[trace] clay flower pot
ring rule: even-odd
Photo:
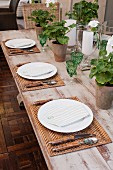
[[[64,45],[60,44],[57,44],[54,42],[53,41],[51,47],[55,57],[55,61],[59,62],[63,62],[66,61],[66,54],[67,48],[67,44],[62,44]]]
[[[96,104],[98,108],[106,110],[110,108],[112,104],[113,98],[113,86],[98,86],[96,82]]]

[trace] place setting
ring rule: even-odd
[[[63,81],[59,75],[57,69],[54,65],[48,63],[40,62],[27,62],[29,63],[21,64],[17,65],[13,70],[13,73],[14,71],[16,81],[18,82],[22,91],[26,91],[42,89],[52,87],[56,87],[65,85]]]
[[[30,107],[31,113],[34,118],[35,122],[34,122],[38,129],[40,135],[45,145],[50,156],[53,156],[67,153],[72,152],[97,146],[109,143],[111,142],[111,140],[108,135],[103,128],[99,123],[94,117],[92,110],[85,104],[81,102],[80,101],[77,97],[70,97],[72,98],[54,99],[50,99],[39,101],[34,102]]]
[[[4,46],[7,51],[8,55],[12,56],[13,55],[29,54],[32,53],[40,53],[40,51],[36,45],[36,42],[34,40],[26,38],[17,38],[8,40],[2,42]]]

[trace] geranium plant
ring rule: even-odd
[[[53,40],[56,42],[54,43],[61,44],[67,44],[69,39],[69,37],[65,35],[70,31],[71,28],[75,27],[75,24],[70,25],[69,27],[65,27],[65,25],[66,21],[62,20],[61,22],[54,22],[51,24],[46,25],[45,30],[41,33],[43,34],[39,35],[41,41],[44,41],[45,37],[47,38],[47,36],[49,40]]]
[[[92,59],[91,62],[91,66],[92,66],[89,77],[91,78],[95,77],[95,79],[98,85],[103,86],[113,86],[113,52],[111,52],[107,55],[106,47],[107,45],[107,41],[105,40],[104,39],[101,43],[100,48],[99,55],[98,59]]]
[[[49,22],[53,22],[53,21],[55,17],[55,15],[50,13],[50,12],[45,10],[39,9],[40,10],[36,10],[32,11],[31,16],[27,17],[30,19],[34,22],[35,22],[36,26],[45,27]]]
[[[54,3],[49,0],[47,3],[48,4],[47,7],[49,7],[49,12],[47,8],[47,10],[43,10],[41,9],[32,11],[31,16],[27,17],[30,19],[34,22],[35,22],[35,24],[36,26],[44,28],[47,24],[53,22],[56,17],[54,14],[54,13],[56,9],[56,5],[54,1]]]
[[[73,5],[73,9],[72,12],[69,12],[65,14],[69,16],[69,18],[71,18],[77,20],[77,24],[78,23],[81,25],[86,25],[93,19],[98,18],[98,10],[99,6],[98,4],[98,0],[94,0],[93,2],[88,2],[85,0],[80,0],[80,2],[78,2]]]

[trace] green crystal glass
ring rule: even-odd
[[[75,65],[79,65],[81,62],[83,58],[83,53],[81,52],[72,52],[71,55],[71,60],[73,61]]]
[[[66,68],[69,75],[71,78],[73,75],[77,75],[76,70],[76,66],[73,61],[69,60],[67,61],[66,62]]]

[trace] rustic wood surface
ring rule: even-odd
[[[13,70],[14,66],[20,63],[37,61],[48,62],[53,64],[57,67],[58,71],[58,73],[64,81],[66,85],[61,87],[51,88],[33,91],[21,92],[17,81],[16,84],[17,86],[20,94],[23,100],[30,120],[36,136],[40,146],[46,162],[48,167],[48,169],[53,170],[82,170],[80,169],[89,170],[96,170],[94,169],[103,170],[112,170],[113,168],[113,143],[112,143],[98,147],[96,147],[89,149],[75,152],[67,154],[51,157],[49,157],[49,156],[41,138],[38,133],[38,129],[36,129],[36,126],[33,120],[33,118],[31,114],[30,115],[29,105],[38,100],[48,99],[51,98],[55,99],[63,97],[67,97],[76,96],[83,102],[89,106],[92,110],[94,114],[95,119],[96,118],[106,131],[112,140],[113,140],[113,104],[112,107],[108,110],[102,110],[97,108],[95,104],[95,87],[94,80],[89,79],[89,71],[85,71],[83,72],[79,71],[78,74],[77,78],[76,78],[71,81],[71,79],[67,73],[65,65],[65,62],[61,63],[55,62],[53,52],[49,49],[47,49],[46,52],[43,52],[35,54],[18,55],[14,56],[8,56],[8,55],[4,47],[1,42],[1,44],[2,48],[11,71]],[[36,36],[34,30],[22,30],[20,31],[8,31],[0,32],[0,40],[3,41],[7,39],[24,37],[34,39],[37,43],[37,44],[40,49],[40,45],[37,41]]]

